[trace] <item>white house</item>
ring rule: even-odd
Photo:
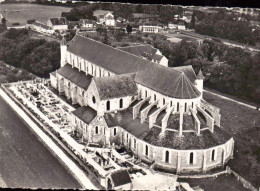
[[[58,18],[50,18],[47,22],[47,26],[51,27],[53,31],[54,30],[55,32],[55,30],[64,31],[68,30],[68,26],[67,21],[65,17],[62,17]]]
[[[157,26],[147,25],[141,25],[140,27],[139,25],[139,29],[141,32],[148,33],[158,33],[161,28],[162,27]]]
[[[54,31],[50,26],[46,26],[48,25],[42,23],[38,21],[34,21],[36,22],[33,22],[30,26],[31,29],[36,31],[39,32],[50,34],[53,34],[54,32]]]
[[[171,29],[181,30],[185,30],[186,28],[184,24],[185,23],[180,22],[176,24],[172,23],[168,23],[168,28]]]
[[[112,14],[113,13],[108,11],[103,14],[101,14],[97,15],[97,19],[99,24],[102,24],[108,26],[115,26],[115,22],[114,15]]]
[[[79,21],[79,25],[84,28],[93,28],[94,26],[94,22],[90,20],[86,19],[80,19]]]

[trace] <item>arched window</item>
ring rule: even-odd
[[[156,101],[156,94],[154,94],[154,101]]]
[[[101,78],[101,68],[99,68],[99,75]]]
[[[179,111],[179,102],[177,102],[177,111]]]
[[[192,109],[194,105],[194,104],[192,101]]]
[[[96,101],[95,96],[92,97],[92,101],[95,105]]]
[[[114,130],[114,136],[116,136],[117,132],[115,127]]]
[[[134,147],[136,150],[136,139],[134,137]]]
[[[187,103],[185,103],[185,112],[187,112]]]
[[[172,106],[172,100],[170,103],[170,106]]]
[[[190,164],[193,164],[194,160],[193,159],[194,155],[192,151],[190,154],[190,159],[189,160]]]
[[[165,162],[168,163],[169,163],[169,153],[168,149],[165,153]]]
[[[128,133],[127,135],[127,144],[128,142]]]
[[[146,144],[145,151],[145,155],[148,156],[148,146]]]
[[[106,105],[108,112],[110,109],[110,101],[107,101]]]
[[[165,105],[165,98],[163,98],[163,105]]]
[[[121,109],[122,107],[123,109],[123,99],[121,98],[119,102],[121,102],[119,104]]]
[[[99,129],[98,131],[98,126],[96,126],[95,129],[95,134],[98,134],[99,132],[98,133]]]
[[[145,90],[145,98],[147,98],[147,90]]]
[[[211,156],[211,160],[214,161],[215,159],[215,149],[213,149],[212,152]]]

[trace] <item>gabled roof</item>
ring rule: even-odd
[[[157,61],[160,62],[164,56],[162,55],[158,55],[156,54],[152,56],[152,60],[153,59]]]
[[[67,21],[65,17],[61,17],[59,18],[50,18],[51,23],[54,25],[67,25]]]
[[[155,55],[157,51],[157,49],[156,49],[150,45],[146,44],[148,45],[139,45],[135,46],[119,47],[118,49],[122,50],[135,55],[140,57],[144,57],[145,55],[145,53],[147,53],[151,56]]]
[[[202,79],[203,81],[204,77],[201,70],[200,70],[196,77],[196,79]]]
[[[127,170],[118,170],[120,171],[116,171],[112,173],[111,174],[111,178],[114,184],[114,187],[120,186],[126,184],[130,183],[132,182],[128,172]]]
[[[39,22],[40,21],[36,21],[31,24],[37,26],[38,26],[48,30],[52,30],[50,29],[52,28],[44,24]]]
[[[139,57],[129,53],[112,47],[88,38],[80,35],[76,34],[68,46],[67,50],[72,53],[95,64],[116,74],[136,73],[135,82],[136,82],[162,94],[171,97],[177,96],[176,95],[175,85],[179,78],[180,78],[181,72],[172,69],[152,62]],[[189,93],[186,87],[185,91],[183,88],[183,97],[190,97]],[[186,80],[186,81],[190,88],[197,89],[191,82]],[[190,94],[197,97],[197,94]]]
[[[88,106],[83,106],[76,109],[77,110],[72,111],[72,115],[73,114],[77,117],[83,121],[87,124],[88,124],[97,116],[97,112],[95,110]]]
[[[189,65],[185,66],[173,67],[172,69],[182,72],[187,76],[192,83],[194,83],[195,79],[196,79],[196,75],[191,65]]]
[[[134,74],[121,74],[123,75],[118,75],[103,77],[94,77],[94,81],[96,85],[99,95],[101,100],[105,100],[107,99],[124,97],[129,96],[137,95],[137,87],[134,80]]]
[[[65,65],[65,66],[58,69],[57,72],[59,74],[69,80],[73,83],[77,84],[77,85],[85,90],[89,87],[90,83],[91,83],[92,77],[91,75],[86,75],[86,73],[81,71],[81,72],[76,68],[72,68],[72,66],[68,64]]]

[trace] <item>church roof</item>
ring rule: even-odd
[[[186,66],[173,67],[172,69],[182,72],[184,72],[184,73],[189,79],[193,84],[196,78],[196,75],[191,65],[188,65]]]
[[[135,81],[138,83],[165,95],[173,98],[176,94],[174,87],[179,78],[180,78],[181,72],[157,64],[128,53],[124,51],[120,50],[80,35],[76,35],[72,40],[68,46],[68,51],[85,59],[91,62],[116,74],[136,73]],[[190,96],[200,96],[196,93],[189,94],[189,89],[197,89],[189,80],[184,81],[186,82],[188,88],[183,89],[182,92],[183,98],[196,98]]]
[[[108,126],[108,127],[112,127],[119,126],[121,127],[128,132],[138,138],[142,137],[145,133],[149,131],[149,126],[148,122],[141,123],[140,119],[138,118],[133,119],[133,115],[130,110],[131,109],[125,109],[127,110],[119,111],[116,113],[108,113],[104,114],[104,118]]]
[[[95,83],[100,96],[101,100],[105,100],[107,99],[124,97],[129,96],[137,95],[137,87],[134,80],[134,74],[121,74],[123,75],[118,75],[103,77],[94,77],[94,81]]]
[[[128,172],[127,170],[117,170],[119,171],[112,172],[111,177],[112,180],[114,184],[114,187],[120,186],[126,184],[130,183],[132,182]]]
[[[145,141],[153,145],[157,146],[183,150],[196,149],[204,149],[216,146],[222,144],[226,143],[228,140],[232,138],[230,134],[225,131],[221,128],[215,125],[214,129],[214,133],[211,133],[211,131],[207,129],[203,131],[201,131],[200,136],[197,136],[196,132],[192,132],[186,133],[181,137],[179,136],[179,132],[175,131],[165,131],[165,135],[161,136],[160,137],[161,129],[157,127],[153,127],[146,135],[143,139]]]
[[[83,106],[76,109],[77,110],[72,111],[72,115],[73,114],[77,117],[83,121],[87,124],[88,124],[97,116],[97,112],[95,110],[88,106]]]
[[[200,70],[196,77],[198,79],[202,79],[203,81],[204,77],[201,70]]]
[[[81,72],[76,68],[72,68],[72,66],[68,64],[66,64],[66,65],[62,67],[57,70],[57,73],[69,80],[73,83],[77,84],[77,85],[85,90],[89,87],[90,83],[91,83],[92,77],[91,75],[86,75],[86,73],[81,71]]]
[[[193,85],[183,72],[182,72],[180,76],[178,78],[176,82],[173,87],[174,93],[173,92],[173,97],[183,99],[189,99],[200,96],[200,93],[194,85],[193,87]]]
[[[119,49],[135,55],[140,57],[144,57],[146,52],[147,54],[148,52],[149,56],[154,56],[157,51],[157,49],[156,49],[150,45],[136,45],[138,46],[133,46],[121,47],[117,48]]]

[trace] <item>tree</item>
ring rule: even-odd
[[[2,24],[6,26],[7,19],[4,17],[1,19]]]
[[[128,34],[130,34],[132,31],[132,27],[129,23],[126,28]]]

